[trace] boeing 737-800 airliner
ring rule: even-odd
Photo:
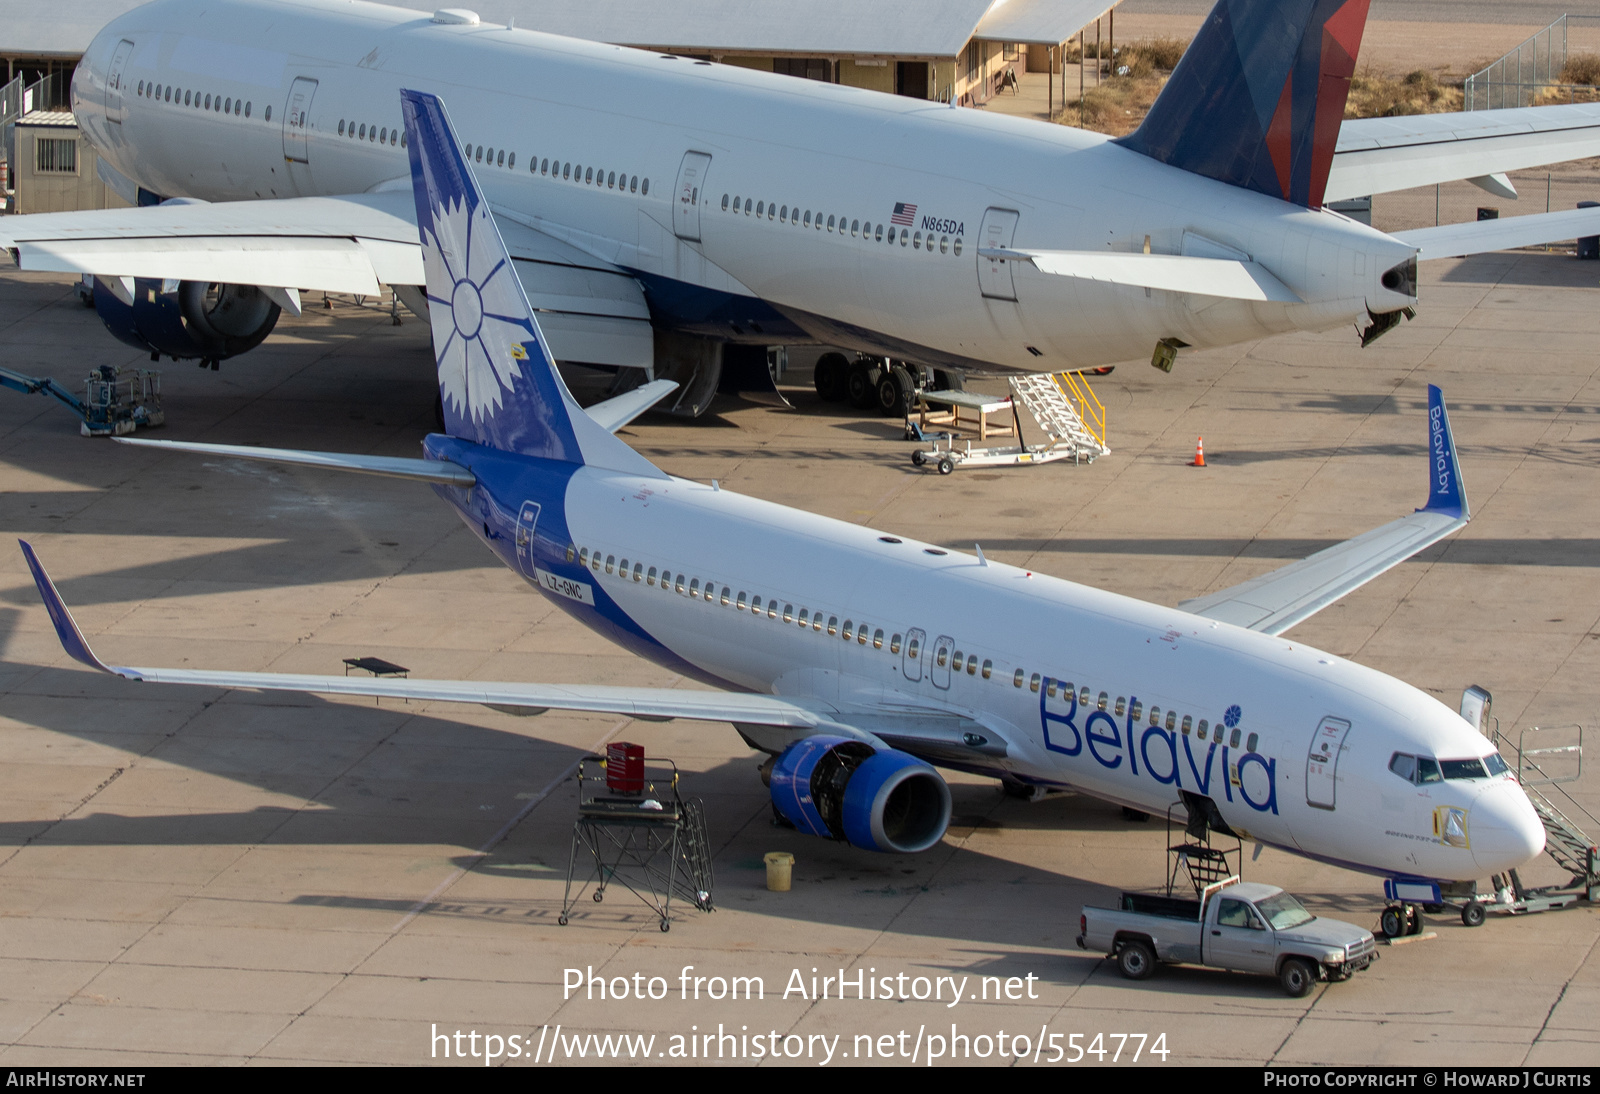
[[[446,433],[425,438],[423,459],[380,458],[155,441],[133,443],[390,475],[428,482],[485,544],[541,595],[636,653],[719,691],[301,676],[227,671],[108,666],[94,654],[30,549],[26,557],[68,653],[81,662],[134,681],[391,696],[731,722],[750,745],[771,755],[772,802],[800,830],[878,851],[919,852],[940,840],[950,819],[950,793],[932,763],[1040,787],[1070,787],[1149,812],[1182,802],[1195,822],[1332,863],[1425,885],[1484,877],[1519,866],[1541,850],[1545,833],[1525,793],[1487,739],[1437,700],[1384,674],[1277,636],[1285,629],[1467,522],[1468,512],[1443,402],[1430,388],[1428,504],[1419,511],[1276,572],[1176,608],[1147,603],[673,477],[653,466],[576,405],[561,380],[470,163],[435,96],[402,92]]]
[[[932,370],[1006,372],[1080,369],[1199,347],[1353,324],[1373,339],[1416,307],[1416,259],[1579,236],[1600,229],[1600,209],[1387,235],[1322,207],[1326,201],[1600,152],[1600,107],[1582,105],[1521,111],[1340,124],[1369,0],[1220,0],[1143,125],[1127,139],[735,67],[488,25],[458,8],[428,14],[354,0],[156,0],[115,20],[95,39],[73,81],[74,113],[126,197],[162,207],[0,219],[0,239],[25,267],[99,274],[98,309],[118,337],[158,354],[213,361],[252,349],[304,289],[373,293],[390,284],[419,312],[426,310],[396,92],[403,86],[449,95],[491,210],[558,360],[651,370],[683,381],[676,408],[698,412],[714,393],[726,346],[821,342]]]

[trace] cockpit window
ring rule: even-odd
[[[1442,774],[1439,762],[1429,757],[1419,757],[1397,752],[1392,755],[1389,769],[1402,778],[1417,785],[1423,785],[1441,782],[1446,776]],[[1452,778],[1485,777],[1481,775],[1448,775]],[[1479,765],[1481,761],[1449,761],[1450,764],[1470,763]]]
[[[1498,776],[1507,772],[1510,770],[1509,766],[1498,753],[1492,753],[1485,758],[1484,762],[1491,776]]]
[[[1416,779],[1417,784],[1424,785],[1443,781],[1438,762],[1430,757],[1418,757],[1418,769]]]
[[[1473,759],[1441,761],[1444,778],[1448,780],[1464,779],[1487,778],[1488,773],[1481,759]]]
[[[1416,756],[1396,752],[1393,756],[1388,769],[1408,782],[1414,781],[1416,770]]]

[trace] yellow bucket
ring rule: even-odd
[[[786,852],[770,852],[763,857],[766,867],[766,886],[769,891],[778,892],[790,892],[794,856]]]

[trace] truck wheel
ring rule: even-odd
[[[1127,979],[1140,980],[1148,978],[1153,974],[1156,963],[1155,955],[1148,944],[1140,941],[1130,941],[1123,944],[1117,955],[1117,961],[1120,973]]]
[[[1384,910],[1380,918],[1380,932],[1387,938],[1393,939],[1405,935],[1406,925],[1406,917],[1403,909],[1399,906],[1390,906]]]
[[[1486,918],[1486,909],[1483,903],[1475,900],[1468,903],[1462,908],[1461,917],[1463,924],[1468,927],[1478,927],[1484,923]]]
[[[1284,991],[1291,997],[1298,998],[1303,997],[1311,991],[1317,980],[1317,971],[1305,958],[1291,957],[1285,960],[1280,970],[1279,978]]]

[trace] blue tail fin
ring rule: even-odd
[[[1140,128],[1119,143],[1157,160],[1194,173],[1308,207],[1321,206],[1370,0],[1218,0]]]
[[[590,418],[573,399],[560,376],[485,199],[454,134],[442,102],[434,95],[406,90],[401,91],[433,341],[447,434],[503,451],[658,476],[661,472]]]

